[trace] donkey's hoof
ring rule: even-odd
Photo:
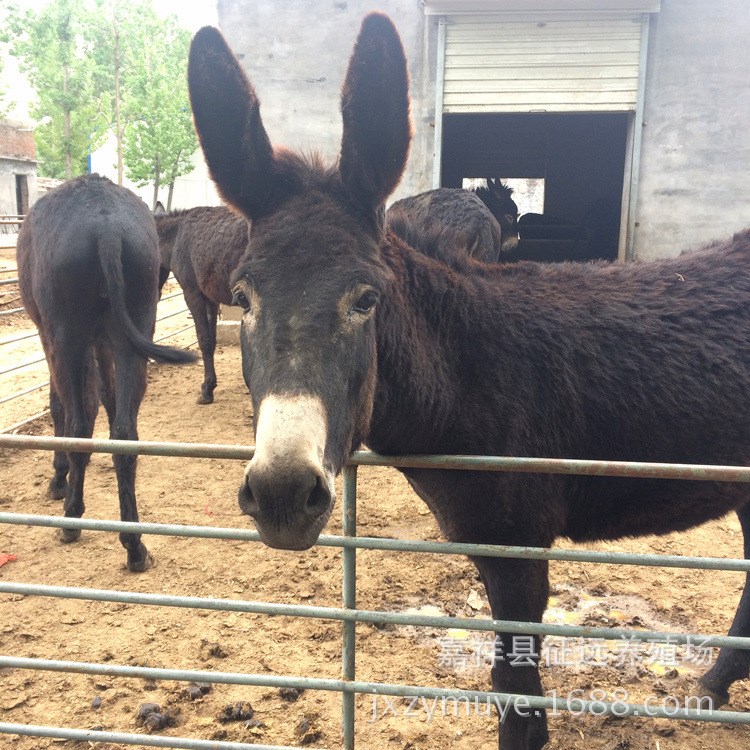
[[[210,394],[201,393],[201,394],[197,400],[197,404],[202,405],[206,405],[214,403],[214,398],[212,393]]]
[[[47,491],[48,498],[54,500],[62,500],[66,497],[67,481],[66,477],[59,477],[55,476],[50,480]]]
[[[155,564],[155,559],[149,551],[142,544],[140,549],[139,549],[137,554],[132,554],[128,553],[127,569],[131,572],[144,572],[150,568]]]
[[[58,536],[61,542],[66,544],[71,543],[78,541],[81,535],[81,529],[76,529],[62,528],[58,530]]]
[[[699,680],[700,693],[702,693],[702,697],[710,699],[712,710],[717,709],[728,703],[730,698],[728,693],[718,693],[707,687],[701,682]]]

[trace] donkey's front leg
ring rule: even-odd
[[[547,604],[549,586],[547,562],[496,558],[473,558],[485,585],[494,619],[540,622]],[[495,663],[492,672],[493,690],[497,692],[542,696],[542,687],[538,669],[541,641],[538,636],[522,636],[498,632]],[[547,719],[545,710],[529,708],[521,702],[498,705],[500,715],[499,734],[499,750],[540,750],[548,742]]]

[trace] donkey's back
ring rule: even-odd
[[[391,230],[413,247],[445,263],[452,263],[462,257],[469,257],[485,262],[497,262],[500,256],[502,244],[502,231],[499,223],[491,211],[479,197],[471,191],[446,188],[440,188],[399,200],[392,204],[386,212],[386,222]]]

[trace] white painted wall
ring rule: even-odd
[[[221,201],[210,177],[200,147],[192,157],[194,168],[193,172],[176,180],[171,209],[181,209],[204,205],[220,205]],[[116,142],[113,134],[105,144],[91,155],[91,170],[107,177],[117,183],[117,171]],[[151,207],[153,199],[153,185],[138,187],[124,176],[123,185],[133,191]],[[163,186],[159,192],[159,199],[166,208],[169,187]]]

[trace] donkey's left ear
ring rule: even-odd
[[[411,125],[409,115],[408,74],[404,51],[396,29],[388,17],[379,13],[372,13],[364,19],[350,62],[341,97],[341,107],[343,122],[343,135],[339,170],[343,184],[353,199],[366,210],[376,211],[396,187],[405,168],[411,137]]]

